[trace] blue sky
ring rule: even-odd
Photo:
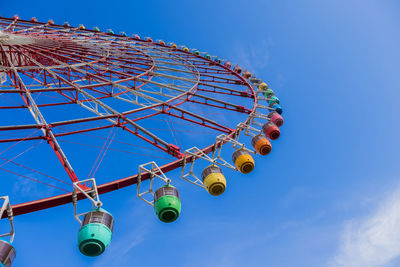
[[[184,44],[230,60],[252,71],[271,85],[283,103],[285,121],[280,139],[274,142],[273,152],[265,159],[258,158],[257,167],[252,175],[246,176],[234,172],[229,173],[229,190],[219,198],[212,198],[200,190],[182,183],[183,209],[182,216],[176,223],[167,225],[157,221],[151,208],[136,198],[134,188],[127,188],[101,197],[116,219],[114,237],[111,245],[105,254],[95,259],[89,259],[80,255],[76,247],[76,233],[79,227],[73,216],[71,205],[17,217],[15,221],[17,230],[16,240],[17,256],[14,266],[148,266],[329,266],[399,266],[400,262],[400,165],[398,161],[400,144],[398,118],[400,43],[398,31],[400,24],[398,1],[347,0],[325,1],[314,0],[294,1],[77,1],[1,1],[0,15],[9,17],[16,14],[25,19],[35,16],[40,20],[54,19],[58,24],[68,20],[73,26],[81,23],[89,27],[98,26],[102,29],[112,28],[116,32],[123,31]],[[170,176],[179,176],[179,171],[173,171]]]

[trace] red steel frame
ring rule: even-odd
[[[164,146],[159,144],[158,140],[143,136],[135,126],[134,122],[160,114],[167,114],[206,127],[226,133],[232,138],[235,134],[235,130],[177,106],[189,102],[250,114],[254,112],[257,104],[257,98],[253,89],[247,81],[237,73],[221,64],[202,56],[161,45],[114,34],[96,33],[95,39],[114,37],[143,44],[143,51],[137,48],[135,52],[130,52],[128,46],[115,44],[123,51],[130,54],[131,58],[114,58],[118,63],[113,62],[109,64],[127,71],[108,70],[101,73],[96,72],[89,73],[90,64],[104,63],[105,59],[90,51],[86,51],[75,42],[71,42],[69,35],[62,32],[63,26],[29,21],[0,18],[0,28],[12,24],[10,28],[19,27],[26,28],[12,33],[24,34],[28,28],[38,29],[51,28],[43,34],[49,39],[64,43],[64,49],[70,56],[57,52],[56,41],[51,45],[32,44],[11,46],[9,50],[2,48],[0,52],[0,58],[8,58],[9,67],[13,65],[12,54],[19,55],[15,62],[22,64],[29,56],[21,59],[22,50],[41,56],[41,60],[45,59],[54,62],[62,63],[61,59],[87,64],[86,76],[97,83],[78,85],[70,81],[81,78],[75,68],[75,73],[71,73],[72,67],[68,68],[69,72],[63,76],[53,70],[43,71],[42,82],[27,70],[20,70],[23,74],[35,79],[44,85],[58,82],[60,87],[54,88],[26,89],[15,68],[10,76],[15,87],[20,89],[10,89],[2,90],[3,93],[15,93],[20,94],[25,104],[21,106],[2,106],[0,109],[21,108],[28,108],[36,104],[27,97],[30,93],[43,92],[57,92],[69,101],[38,104],[36,108],[50,106],[72,104],[96,101],[111,97],[113,87],[124,82],[134,82],[133,89],[138,90],[148,83],[152,83],[152,77],[156,75],[154,62],[151,56],[144,53],[146,46],[171,52],[180,60],[186,60],[197,69],[197,81],[191,89],[167,100],[137,109],[123,112],[116,112],[105,115],[46,124],[43,120],[33,125],[7,126],[1,126],[0,131],[36,129],[41,129],[46,135],[20,138],[0,139],[0,143],[27,140],[43,139],[47,140],[66,170],[68,175],[73,182],[78,180],[61,149],[57,144],[56,137],[86,132],[118,126],[177,158],[176,160],[160,167],[163,172],[167,172],[182,166],[182,154],[177,147],[171,144]],[[19,204],[12,206],[14,215],[19,215],[54,207],[72,202],[72,192],[56,196]],[[117,123],[98,127],[88,127],[84,129],[59,133],[51,132],[54,127],[107,119],[116,119]],[[253,108],[249,109],[239,105],[201,95],[197,92],[203,92],[230,95],[253,99]],[[110,192],[137,183],[137,174],[97,186],[100,194]],[[86,89],[103,95],[90,99],[79,98],[80,90]],[[140,116],[130,120],[127,116],[144,111],[158,108],[159,110],[149,115]],[[222,84],[239,85],[246,87],[246,92],[222,86]],[[79,30],[71,28],[74,34],[95,32],[90,30]],[[201,150],[205,153],[210,153],[214,148],[213,144]],[[32,58],[28,59],[39,67],[41,63]],[[149,173],[142,174],[142,180],[149,179]],[[30,36],[41,35],[38,31],[25,35]],[[78,200],[84,198],[84,194],[78,193]],[[228,75],[235,78],[225,78],[217,75]],[[96,90],[100,87],[105,89],[111,87],[111,91],[107,90]],[[122,95],[130,90],[126,90],[114,95]],[[113,75],[118,78],[118,83],[112,80]],[[186,65],[189,73],[194,73]],[[250,123],[250,117],[244,123]]]

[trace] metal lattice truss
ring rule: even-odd
[[[247,148],[246,148],[244,143],[240,143],[238,140],[238,135],[234,135],[234,137],[231,137],[227,135],[223,134],[219,135],[219,137],[218,135],[214,144],[214,150],[213,148],[212,158],[219,159],[222,163],[221,167],[222,166],[228,167],[236,170],[236,168],[231,165],[224,160],[221,156],[221,151],[224,144],[228,143],[232,144],[232,148],[237,149],[243,149],[249,152],[250,153],[255,153],[254,151]]]
[[[200,159],[200,158],[214,164],[218,164],[216,160],[204,153],[203,151],[196,147],[193,147],[185,151],[184,160],[183,158],[182,166],[181,177],[185,180],[191,183],[200,187],[204,188],[204,186],[202,180],[198,178],[194,171],[194,166],[195,160]]]
[[[232,116],[244,115],[249,116],[243,123],[247,126],[257,118],[265,119],[259,112],[255,113],[256,108],[270,108],[259,105],[257,95],[249,83],[242,76],[221,64],[205,57],[183,47],[178,48],[174,45],[165,45],[123,35],[87,30],[81,28],[29,21],[19,19],[0,18],[0,110],[27,110],[31,115],[34,123],[19,123],[18,118],[15,125],[0,126],[0,143],[15,143],[34,140],[44,140],[50,145],[66,173],[75,186],[75,198],[82,200],[87,192],[82,191],[77,173],[59,141],[60,136],[71,136],[115,127],[148,144],[171,157],[171,163],[157,168],[158,172],[154,172],[152,167],[145,173],[132,175],[115,181],[97,186],[96,195],[111,191],[158,176],[156,175],[181,167],[183,162],[193,162],[197,157],[208,159],[206,155],[212,152],[211,160],[228,168],[235,168],[220,156],[221,145],[228,142],[235,147],[242,147],[235,137],[236,126],[231,124],[229,120],[223,123],[216,121],[211,110],[221,110],[232,112]],[[217,131],[219,135],[215,144],[192,152],[173,144],[163,136],[149,129],[146,125],[146,120],[157,115],[163,115],[194,125]],[[14,206],[14,214],[22,214],[71,202],[71,193]],[[58,112],[68,112],[69,107],[79,109],[85,115],[75,116],[65,120],[56,120],[52,115]],[[208,112],[197,112],[188,108],[188,104],[195,106]],[[235,102],[232,98],[241,100]],[[151,188],[145,192],[152,192]]]
[[[94,178],[90,178],[73,183],[72,201],[74,208],[74,215],[76,220],[80,223],[82,223],[81,219],[79,218],[83,216],[90,212],[90,211],[82,213],[78,213],[78,191],[80,194],[80,199],[85,198],[91,201],[92,203],[92,207],[95,208],[100,208],[103,204],[100,200],[95,179]]]
[[[2,196],[0,199],[4,201],[3,202],[0,212],[0,218],[7,217],[9,221],[10,225],[10,230],[8,233],[0,234],[0,237],[10,237],[10,243],[12,243],[14,239],[15,235],[14,225],[13,220],[13,213],[12,208],[9,201],[9,197],[7,196]]]
[[[261,107],[258,105],[257,104],[257,108],[255,112],[250,115],[251,121],[251,125],[256,126],[263,126],[265,122],[271,120],[265,114],[258,111],[257,109]],[[253,131],[255,131],[254,129]]]
[[[237,126],[236,130],[235,139],[238,140],[241,132],[244,131],[244,135],[251,137],[253,137],[261,133],[262,131],[262,130],[251,126],[244,123],[239,123]],[[253,122],[254,116],[252,119],[252,124],[256,124]],[[258,122],[257,125],[259,125]],[[263,118],[265,119],[264,116]],[[267,119],[269,119],[268,117]]]
[[[172,181],[170,179],[166,177],[166,176],[160,167],[153,161],[145,164],[140,165],[139,168],[137,179],[137,196],[144,201],[150,205],[153,206],[154,200],[154,189],[153,191],[154,178],[157,178],[166,183],[168,184]],[[149,184],[148,189],[142,192],[141,192],[143,177],[144,172],[145,173],[151,176],[147,179],[149,179]]]
[[[238,171],[238,169],[227,161],[221,155],[222,148],[224,144],[228,143],[232,144],[232,148],[237,149],[243,149],[249,152],[249,153],[256,154],[256,152],[245,147],[245,144],[238,141],[240,132],[241,132],[245,124],[241,124],[241,127],[238,126],[235,136],[231,137],[224,134],[218,135],[214,144],[211,156],[207,154],[202,150],[196,147],[191,148],[186,150],[183,158],[182,165],[181,177],[185,180],[191,183],[200,187],[204,188],[202,180],[198,178],[194,171],[194,164],[197,159],[202,159],[216,165]],[[246,125],[247,130],[249,126]],[[253,129],[255,128],[249,127]]]

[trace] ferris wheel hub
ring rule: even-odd
[[[35,43],[31,37],[27,36],[20,35],[6,32],[0,30],[0,44],[7,45],[23,45]]]

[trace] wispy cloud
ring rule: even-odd
[[[127,235],[119,240],[115,242],[108,248],[110,252],[105,255],[99,260],[94,263],[93,267],[112,266],[110,265],[119,266],[128,266],[126,264],[129,259],[126,256],[131,252],[133,248],[140,244],[144,239],[144,234],[137,231],[133,231]]]
[[[146,218],[142,221],[138,221],[135,225],[130,231],[126,232],[125,231],[123,236],[119,235],[118,239],[113,240],[109,247],[107,249],[104,255],[101,256],[94,262],[93,267],[114,266],[130,266],[129,262],[130,258],[135,254],[134,248],[144,241],[146,236],[150,230],[153,224],[146,222]],[[119,221],[117,227],[120,227],[122,229],[128,229],[132,221],[139,217],[140,212],[144,213],[143,212],[143,207],[138,209],[134,212],[132,212],[130,216],[124,218],[123,221]],[[144,208],[148,208],[146,205]]]
[[[34,198],[36,199],[44,197],[48,197],[50,195],[54,194],[55,188],[38,183],[25,178],[17,177],[19,176],[14,176],[16,181],[13,181],[13,186],[12,190],[13,196],[16,196],[14,200],[18,202],[23,201]],[[43,177],[40,177],[34,173],[27,173],[23,176],[34,178],[33,179],[39,180]],[[53,181],[48,184],[54,185]]]
[[[396,190],[384,199],[378,207],[367,217],[359,219],[354,219],[346,223],[341,234],[341,239],[337,255],[333,258],[329,265],[335,267],[344,266],[348,267],[357,266],[369,267],[382,266],[389,263],[393,260],[400,256],[400,186]]]
[[[269,55],[269,46],[271,45],[271,41],[267,40],[263,40],[261,43],[253,44],[254,45],[249,44],[245,46],[244,44],[240,44],[235,47],[235,54],[237,55],[238,59],[241,64],[240,65],[246,68],[251,72],[260,72],[265,69],[268,65],[270,56]]]
[[[275,68],[273,67],[268,73],[268,77],[262,76],[266,74],[271,60],[271,49],[273,42],[269,39],[264,39],[255,43],[247,44],[239,43],[234,46],[233,51],[236,56],[233,60],[238,62],[241,67],[253,73],[258,77],[262,79],[266,79],[268,85],[274,79],[273,89],[275,90],[281,88],[286,85],[287,81],[286,75],[282,73],[277,73]],[[272,79],[271,75],[275,75]],[[273,68],[275,71],[272,71]]]

